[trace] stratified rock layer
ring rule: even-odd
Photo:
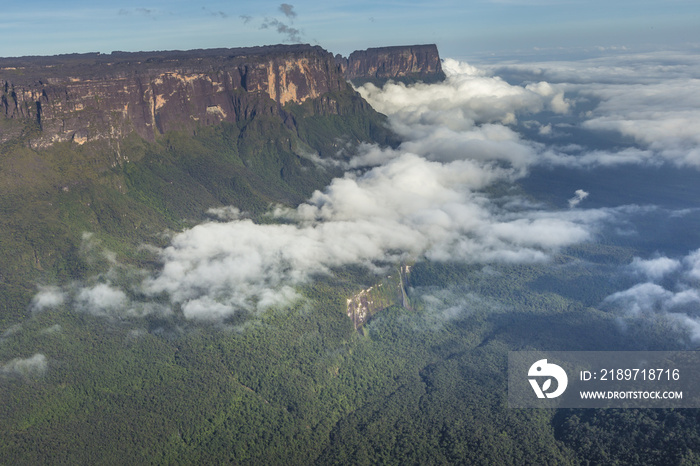
[[[133,132],[150,141],[171,130],[195,131],[198,126],[250,120],[259,115],[279,117],[290,127],[294,126],[293,118],[284,110],[285,105],[313,100],[313,109],[321,115],[340,113],[328,95],[339,92],[353,92],[346,80],[407,79],[437,80],[443,76],[435,45],[377,48],[352,53],[349,59],[339,59],[320,47],[307,45],[278,45],[263,47],[134,53],[122,52],[63,55],[47,57],[0,58],[0,144],[31,130],[31,146],[45,147],[56,142],[72,141],[80,145],[92,140],[121,138]]]
[[[402,46],[373,48],[353,52],[347,60],[338,60],[343,68],[346,78],[354,82],[361,82],[392,79],[407,82],[411,82],[419,80],[431,82],[444,79],[442,68],[437,46],[433,44],[427,45]]]
[[[80,144],[93,139],[123,136],[133,131],[149,141],[169,130],[191,130],[197,126],[250,119],[258,114],[280,114],[279,108],[290,102],[300,103],[334,91],[347,90],[347,84],[332,55],[319,47],[305,46],[272,46],[241,49],[226,49],[180,52],[171,52],[92,54],[0,60],[1,108],[5,119],[33,123],[41,129],[40,145],[70,140]],[[0,134],[0,143],[10,139],[22,128],[6,124]]]

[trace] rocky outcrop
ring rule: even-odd
[[[347,314],[354,324],[355,329],[360,329],[374,315],[382,310],[392,306],[400,306],[411,310],[410,302],[406,290],[409,285],[410,265],[400,265],[396,273],[386,277],[378,283],[370,287],[359,292],[347,299]]]
[[[301,45],[177,52],[90,54],[0,60],[0,82],[2,89],[0,112],[5,119],[26,124],[0,124],[0,143],[10,139],[29,122],[40,129],[37,145],[71,140],[79,144],[95,139],[123,136],[134,131],[147,140],[152,140],[169,130],[193,130],[197,126],[245,120],[260,114],[276,115],[285,118],[284,105],[314,99],[334,91],[347,91],[348,85],[332,55],[319,47]]]
[[[438,51],[437,46],[433,44],[427,45],[400,46],[390,47],[372,48],[351,53],[347,60],[337,57],[336,60],[340,65],[346,78],[356,84],[371,81],[385,81],[390,79],[405,82],[423,81],[428,82],[440,81],[445,77],[441,67],[441,62]]]

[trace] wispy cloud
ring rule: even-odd
[[[202,10],[211,16],[219,17],[224,19],[229,17],[229,15],[225,12],[221,10],[214,11],[204,6],[203,5]]]
[[[568,200],[568,202],[569,208],[573,208],[579,205],[583,200],[589,196],[589,193],[581,189],[577,189],[575,193],[574,197]]]
[[[292,19],[296,18],[297,14],[294,10],[294,6],[290,4],[284,3],[282,3],[279,7],[279,9],[287,18]]]
[[[288,25],[279,20],[272,18],[266,18],[260,27],[260,29],[269,29],[267,28],[275,29],[279,33],[285,36],[287,41],[292,42],[301,42],[302,31],[301,30]]]
[[[37,353],[32,356],[27,358],[15,358],[3,364],[0,364],[0,375],[9,375],[29,377],[36,377],[44,375],[48,368],[48,361],[45,355],[40,353]]]
[[[123,8],[117,11],[120,16],[132,16],[143,17],[151,19],[157,19],[165,15],[171,14],[165,11],[151,8],[137,7],[139,8],[128,8],[130,9]]]

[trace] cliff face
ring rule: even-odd
[[[427,45],[401,46],[392,47],[372,48],[366,50],[353,52],[347,60],[338,60],[342,67],[346,78],[354,82],[362,82],[392,79],[407,82],[420,80],[432,82],[444,79],[442,68],[437,46],[433,44]]]
[[[180,52],[91,54],[62,57],[42,57],[21,59],[11,67],[8,59],[0,60],[0,83],[2,87],[0,110],[8,121],[32,123],[41,129],[36,145],[46,145],[54,142],[71,140],[79,144],[90,140],[122,136],[134,131],[149,141],[169,130],[192,130],[198,125],[210,125],[225,121],[234,122],[251,118],[259,114],[286,116],[280,107],[289,102],[301,103],[334,91],[347,90],[347,84],[332,55],[319,47],[303,46],[273,46],[260,48]],[[0,127],[0,142],[8,141],[22,129],[20,124],[5,124]]]
[[[352,53],[348,59],[336,58],[318,46],[302,45],[278,46],[181,51],[65,55],[49,57],[0,58],[0,144],[28,131],[32,131],[31,144],[35,147],[45,147],[55,142],[70,141],[80,144],[93,140],[122,137],[133,132],[150,141],[170,130],[194,131],[199,125],[209,126],[220,123],[245,121],[259,115],[279,117],[290,127],[295,127],[294,118],[282,107],[291,102],[299,104],[311,99],[314,114],[326,115],[343,113],[329,93],[337,92],[353,93],[346,80],[407,79],[435,80],[443,77],[436,45],[368,49]]]
[[[409,285],[411,266],[402,264],[395,273],[386,277],[381,281],[375,285],[361,291],[347,299],[347,309],[346,313],[353,323],[356,330],[360,329],[365,324],[370,320],[373,315],[391,306],[397,305],[411,310],[411,305],[406,290]]]

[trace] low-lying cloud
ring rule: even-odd
[[[392,123],[397,130],[424,127],[429,130],[437,126],[463,130],[472,128],[477,124],[498,122],[509,123],[514,121],[517,113],[528,112],[532,113],[547,108],[557,112],[565,112],[569,109],[563,95],[564,90],[545,82],[532,83],[524,86],[511,85],[497,76],[490,76],[484,71],[466,63],[446,58],[443,63],[443,69],[447,77],[443,83],[429,84],[420,83],[408,86],[398,83],[385,85],[382,89],[368,83],[357,90],[380,112],[393,116]],[[406,132],[407,137],[413,134]]]
[[[486,67],[493,73],[501,73],[516,81],[533,79],[547,81],[558,90],[563,90],[570,108],[577,112],[576,127],[590,132],[591,138],[613,132],[632,141],[612,150],[591,149],[577,154],[582,157],[558,157],[556,149],[550,153],[549,162],[573,166],[630,164],[652,164],[670,163],[679,166],[700,167],[700,136],[695,129],[700,126],[700,61],[696,53],[665,52],[644,54],[620,54],[579,61],[497,65]],[[566,124],[552,125],[552,133],[567,133],[570,129]]]
[[[181,306],[186,317],[221,316],[234,313],[236,309],[257,309],[284,304],[295,297],[294,287],[311,279],[315,274],[328,273],[335,268],[357,263],[375,269],[383,263],[422,258],[471,262],[519,262],[542,261],[563,246],[589,239],[592,233],[584,218],[543,211],[515,213],[495,208],[486,197],[473,191],[498,178],[500,174],[468,160],[441,163],[427,160],[414,154],[403,154],[362,174],[350,173],[343,178],[336,179],[323,191],[318,191],[305,203],[294,209],[277,209],[275,215],[293,223],[274,225],[260,225],[248,220],[203,224],[175,236],[170,246],[161,252],[163,270],[143,283],[145,292],[152,295],[167,294],[172,302]]]
[[[603,303],[603,307],[611,307],[627,317],[636,318],[661,318],[671,322],[688,332],[692,341],[696,342],[700,340],[700,248],[679,259],[660,256],[649,259],[635,258],[627,268],[629,272],[647,280],[608,296]]]
[[[15,358],[3,364],[0,364],[0,375],[11,376],[38,377],[45,374],[48,368],[48,361],[45,355],[40,353],[37,353],[32,356],[27,358]]]

